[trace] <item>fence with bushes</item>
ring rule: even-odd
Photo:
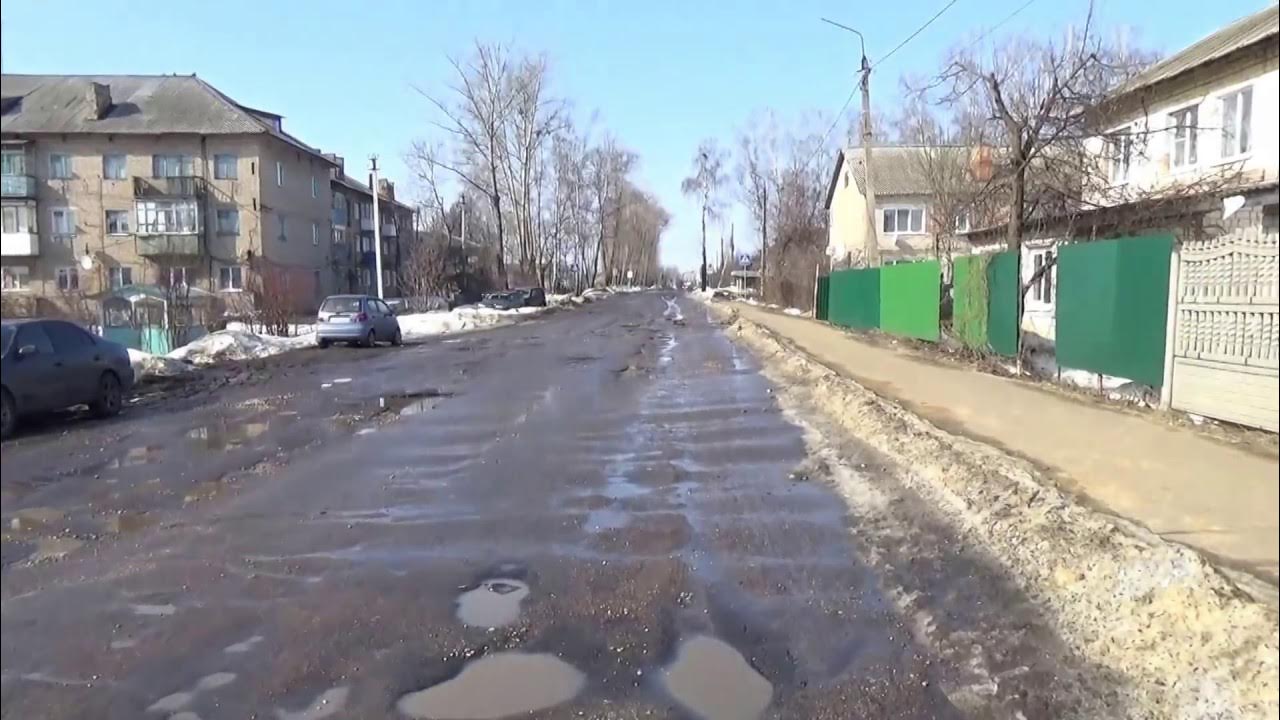
[[[1011,356],[1017,354],[1018,334],[1017,303],[1018,277],[1017,258],[1011,251],[992,254],[956,257],[953,264],[953,303],[952,330],[958,340],[971,349]]]

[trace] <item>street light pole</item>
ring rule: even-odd
[[[871,119],[870,84],[871,66],[865,51],[865,39],[861,31],[826,18],[820,18],[824,22],[857,35],[860,41],[861,56],[860,65],[860,86],[862,106],[861,140],[864,165],[864,190],[867,212],[867,234],[869,241],[866,250],[868,267],[877,267],[881,264],[878,227],[875,220],[876,212],[876,198],[872,160],[872,153],[874,141]]]
[[[381,247],[379,200],[378,183],[378,176],[377,155],[371,155],[371,188],[373,199],[373,221],[375,266],[377,297],[382,300],[384,293],[384,289],[382,267],[383,267]]]

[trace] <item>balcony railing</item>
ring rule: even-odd
[[[154,178],[134,177],[134,197],[183,197],[202,196],[206,194],[206,184],[203,177],[172,177]]]
[[[372,232],[374,229],[374,224],[371,217],[360,217],[359,227],[362,232]]]
[[[2,180],[2,189],[0,189],[0,195],[6,198],[19,198],[30,199],[36,197],[36,180],[33,176],[19,175],[3,175]]]
[[[398,232],[396,226],[392,223],[383,223],[381,227],[381,236],[386,237],[396,237]]]
[[[374,251],[361,251],[359,254],[359,264],[362,266],[372,268],[376,265],[376,260]]]
[[[9,257],[33,257],[39,255],[39,245],[38,234],[33,232],[3,232],[0,236],[0,256]]]
[[[138,254],[144,257],[167,256],[191,256],[200,254],[200,237],[194,234],[174,235],[168,234],[158,235],[137,234],[137,241]]]

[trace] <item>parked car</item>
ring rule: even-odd
[[[381,299],[365,295],[334,295],[326,298],[318,311],[316,331],[317,345],[323,348],[334,342],[358,343],[366,347],[372,347],[381,341],[389,342],[393,345],[402,345],[402,334],[394,310]]]
[[[532,307],[546,307],[547,303],[545,291],[543,287],[534,287],[521,290],[525,295],[525,306]]]
[[[480,304],[485,307],[503,310],[517,309],[525,305],[526,297],[524,292],[517,290],[487,294],[481,301]]]
[[[468,305],[478,304],[484,299],[484,295],[474,290],[464,290],[456,293],[448,300],[448,308],[449,310]]]
[[[7,438],[15,429],[22,416],[85,404],[98,416],[114,415],[122,409],[125,394],[134,383],[134,375],[125,346],[93,335],[72,323],[60,320],[35,319],[0,322],[0,435]]]

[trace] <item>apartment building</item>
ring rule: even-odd
[[[336,155],[328,155],[334,165],[329,178],[332,206],[332,260],[337,287],[342,291],[375,294],[377,290],[374,221],[374,196],[368,185],[361,183],[345,173],[345,159]],[[385,296],[400,296],[400,278],[414,233],[415,210],[396,199],[394,183],[380,177],[378,199],[379,233],[382,249],[383,292]]]
[[[210,293],[229,308],[250,305],[255,284],[270,279],[277,288],[284,287],[293,309],[304,312],[337,286],[331,267],[331,159],[284,131],[282,116],[241,105],[196,76],[69,76],[3,75],[0,140],[3,146],[3,234],[0,247],[5,315],[85,314],[86,305],[110,290],[128,285],[199,288]]]

